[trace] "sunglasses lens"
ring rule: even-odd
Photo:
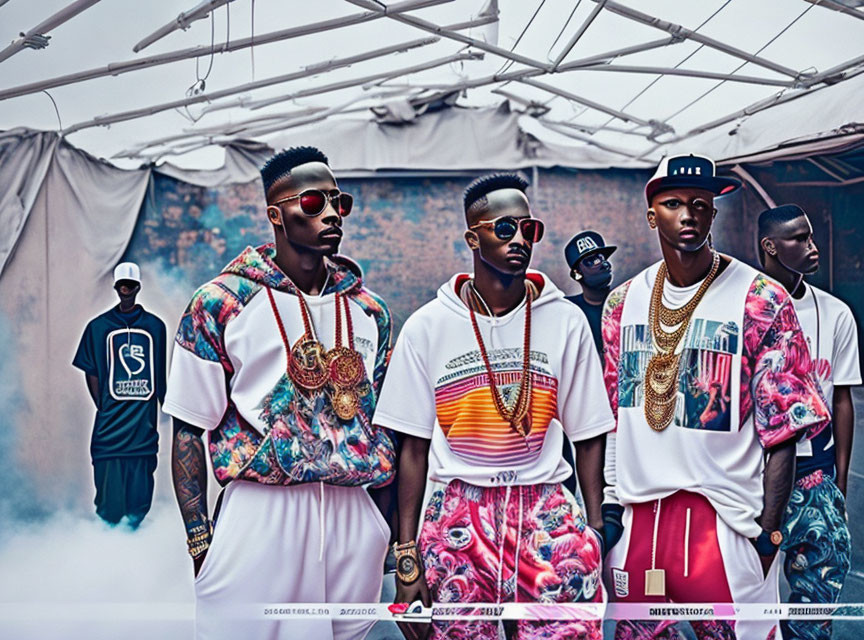
[[[343,217],[348,216],[352,210],[353,204],[353,197],[349,194],[342,192],[339,197],[339,214]]]
[[[321,213],[325,208],[327,200],[325,194],[316,190],[309,190],[301,194],[299,199],[301,208],[304,214],[313,216]]]
[[[495,222],[494,231],[496,237],[502,240],[510,240],[515,236],[518,226],[515,220],[511,218],[502,218]]]
[[[522,222],[522,233],[525,239],[533,243],[539,242],[543,236],[545,228],[542,221],[535,219],[529,219]]]

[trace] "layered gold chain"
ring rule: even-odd
[[[719,270],[720,260],[719,254],[714,251],[711,270],[693,297],[684,305],[677,309],[669,309],[663,305],[663,289],[667,274],[666,263],[661,263],[652,290],[649,311],[649,322],[656,352],[651,358],[646,369],[645,377],[643,410],[649,426],[656,431],[662,431],[670,424],[674,416],[677,394],[677,386],[679,375],[680,353],[676,353],[679,345],[686,333],[693,314]],[[666,331],[665,327],[669,327],[672,331]]]

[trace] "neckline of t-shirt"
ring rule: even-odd
[[[664,282],[663,293],[668,292],[683,296],[691,292],[694,294],[705,280],[705,278],[693,284],[686,287],[679,287],[671,283],[668,278],[664,278]],[[729,263],[711,284],[706,294],[707,295],[711,292],[713,288],[722,283],[729,272],[732,271],[735,265],[735,260],[731,259]]]

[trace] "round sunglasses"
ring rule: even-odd
[[[353,197],[349,194],[336,189],[329,192],[325,192],[318,189],[308,189],[298,194],[278,200],[270,204],[273,206],[298,198],[301,210],[306,215],[312,217],[319,215],[326,209],[328,203],[331,203],[340,216],[345,217],[349,215],[353,206]]]
[[[545,229],[544,223],[539,219],[531,217],[524,217],[518,218],[511,216],[504,216],[489,220],[482,220],[468,228],[473,231],[479,227],[492,227],[496,237],[503,241],[511,240],[516,234],[517,230],[521,231],[523,238],[532,243],[537,243],[542,239]]]

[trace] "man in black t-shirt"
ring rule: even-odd
[[[599,233],[592,231],[582,231],[572,238],[565,248],[565,258],[570,268],[570,276],[581,285],[583,293],[565,298],[577,305],[585,314],[589,322],[598,353],[602,356],[603,348],[601,329],[601,320],[603,305],[611,289],[613,273],[609,257],[618,248],[612,245],[607,246]]]
[[[592,231],[583,231],[574,236],[565,247],[565,258],[570,268],[570,277],[581,285],[583,293],[564,297],[579,307],[587,318],[598,354],[603,362],[603,342],[601,330],[601,324],[603,305],[611,289],[612,275],[612,265],[607,259],[618,247],[605,245],[605,241],[599,233]],[[563,483],[575,496],[578,491],[575,472]],[[573,454],[570,443],[565,441],[564,446],[564,458],[572,466],[574,465]]]
[[[120,304],[91,320],[86,327],[73,362],[74,366],[84,371],[88,390],[97,409],[90,449],[96,487],[96,513],[108,523],[117,524],[125,516],[130,527],[137,528],[151,507],[158,447],[157,416],[157,399],[161,405],[165,394],[166,346],[166,327],[160,319],[134,302],[140,290],[140,270],[134,263],[121,263],[114,270],[115,288],[120,299]]]

